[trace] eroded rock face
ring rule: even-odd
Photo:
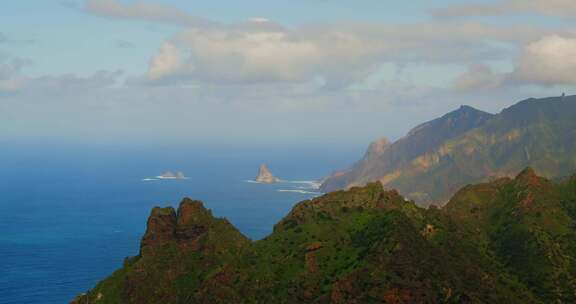
[[[141,243],[140,255],[143,256],[154,252],[154,249],[167,244],[172,244],[193,249],[198,249],[197,239],[207,232],[213,218],[211,212],[204,207],[202,202],[185,198],[181,203],[177,212],[172,207],[162,208],[157,207],[153,209],[147,223],[147,229]]]
[[[279,179],[273,176],[273,175],[265,164],[262,164],[259,169],[259,171],[258,175],[256,179],[256,182],[261,183],[265,183],[269,184],[279,182]]]
[[[177,218],[175,210],[171,207],[164,208],[154,207],[147,221],[147,230],[141,241],[140,255],[146,255],[153,251],[153,248],[159,246],[175,241],[175,232],[177,224]]]

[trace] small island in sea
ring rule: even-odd
[[[272,184],[281,181],[273,175],[265,164],[262,164],[259,169],[258,175],[255,180],[258,183]]]
[[[155,178],[162,179],[186,179],[186,177],[183,173],[179,171],[175,173],[174,173],[170,171],[167,171],[160,175]]]

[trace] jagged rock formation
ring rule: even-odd
[[[258,175],[255,180],[256,182],[261,183],[265,183],[270,184],[279,182],[280,180],[273,175],[265,164],[262,164],[259,169]]]
[[[489,183],[467,186],[460,190],[444,208],[421,209],[394,191],[385,191],[380,183],[371,183],[364,187],[330,193],[318,198],[298,203],[287,216],[274,227],[274,232],[262,241],[250,242],[225,220],[213,218],[200,202],[185,199],[177,212],[170,208],[155,208],[151,213],[139,256],[126,260],[123,267],[86,294],[76,299],[73,303],[512,303],[576,303],[576,176],[558,184],[537,176],[530,168],[513,178],[502,178]]]
[[[467,184],[487,181],[493,178],[510,176],[528,166],[532,166],[548,178],[567,176],[576,169],[576,101],[576,95],[543,99],[528,99],[506,109],[496,115],[487,113],[465,106],[442,117],[416,127],[403,138],[391,144],[383,139],[371,144],[363,159],[347,170],[339,172],[325,179],[321,187],[324,192],[364,185],[370,182],[379,181],[387,188],[397,189],[404,195],[423,206],[444,204],[455,191]]]

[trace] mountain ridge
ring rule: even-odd
[[[460,108],[432,121],[421,124],[410,131],[406,136],[387,146],[386,150],[378,154],[371,152],[372,144],[364,157],[350,168],[324,179],[321,189],[326,192],[362,185],[379,179],[387,188],[394,188],[423,206],[434,204],[444,204],[455,191],[466,184],[486,181],[493,177],[509,176],[527,166],[533,166],[549,178],[565,176],[576,169],[576,158],[569,156],[576,154],[576,96],[567,96],[538,99],[527,99],[509,107],[496,114],[491,114],[466,106]]]

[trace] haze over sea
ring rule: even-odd
[[[153,206],[177,206],[180,200],[186,196],[204,201],[216,216],[227,218],[246,235],[253,239],[259,239],[271,232],[273,225],[287,213],[296,202],[312,197],[314,194],[287,190],[304,190],[305,183],[283,183],[272,185],[253,184],[245,181],[255,178],[259,164],[265,162],[276,176],[289,181],[302,181],[318,179],[337,168],[345,167],[358,157],[364,147],[327,147],[319,145],[308,145],[304,147],[286,146],[274,148],[212,145],[192,146],[117,147],[105,146],[17,146],[6,145],[0,153],[0,232],[0,303],[66,303],[76,295],[85,291],[120,267],[123,259],[138,253],[140,239],[144,232],[148,214]],[[158,175],[167,170],[182,171],[190,178],[185,180],[142,181],[142,179]]]

